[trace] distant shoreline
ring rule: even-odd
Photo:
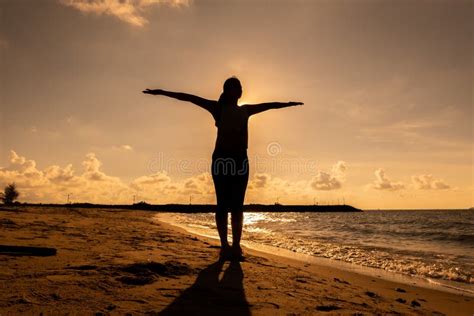
[[[65,204],[47,203],[20,203],[16,202],[11,205],[0,204],[0,207],[5,206],[28,207],[32,206],[43,207],[64,207],[87,208],[138,210],[143,210],[160,212],[193,213],[204,213],[215,212],[216,205],[210,204],[180,204],[176,203],[164,204],[150,204],[146,203],[124,204],[104,204],[82,203],[69,203]],[[363,209],[359,209],[350,205],[293,205],[271,204],[248,204],[244,206],[244,212],[319,212],[323,213],[340,212],[365,212],[388,211],[474,211],[474,208],[454,208],[450,209],[446,208],[416,209]]]
[[[104,204],[81,203],[61,204],[42,203],[38,204],[26,203],[18,203],[11,206],[23,206],[28,207],[32,206],[43,207],[63,207],[86,208],[115,209],[137,210],[141,210],[161,212],[190,213],[205,213],[214,212],[216,209],[216,205],[210,204],[156,204],[158,205],[144,203],[112,205]],[[325,213],[330,212],[363,212],[363,211],[352,206],[348,205],[289,205],[275,204],[271,205],[259,204],[249,204],[244,206],[244,212],[321,212]]]

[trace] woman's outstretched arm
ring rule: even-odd
[[[249,116],[265,111],[272,109],[276,109],[293,106],[301,105],[305,104],[301,102],[268,102],[270,103],[252,104],[248,104],[246,105]]]
[[[142,92],[146,94],[157,95],[161,95],[176,99],[193,103],[207,110],[212,113],[213,108],[217,102],[217,101],[210,100],[193,95],[185,93],[177,92],[173,92],[160,89],[147,89]]]

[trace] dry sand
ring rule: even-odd
[[[143,211],[25,207],[11,208],[1,207],[0,212],[0,244],[51,247],[57,248],[57,255],[48,257],[0,255],[0,315],[35,314],[70,314],[74,315],[139,314],[261,315],[328,314],[368,315],[377,314],[425,314],[472,315],[474,311],[474,298],[387,281],[382,279],[275,256],[247,249],[247,261],[240,263],[217,263],[219,249],[216,241],[191,234],[153,219],[154,213]]]

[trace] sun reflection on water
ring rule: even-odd
[[[268,216],[264,213],[256,213],[250,212],[244,214],[244,224],[245,226],[249,226],[261,221],[267,221],[269,220]]]

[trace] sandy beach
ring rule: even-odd
[[[474,311],[474,298],[467,296],[387,281],[375,276],[371,277],[330,267],[311,264],[246,248],[247,260],[240,263],[218,262],[218,241],[194,235],[165,223],[156,221],[153,212],[141,211],[32,207],[0,207],[0,245],[51,247],[58,249],[55,256],[0,255],[0,315],[37,314],[93,314],[97,315],[176,314],[228,314],[243,315],[348,314],[353,315],[392,314],[472,315]]]

